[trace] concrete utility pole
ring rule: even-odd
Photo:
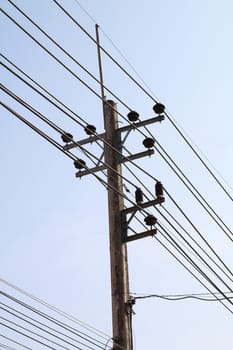
[[[121,139],[120,134],[118,131],[118,116],[116,110],[117,106],[113,101],[109,101],[104,105],[105,125],[105,138],[106,142],[105,147],[105,162],[110,168],[107,169],[108,179],[108,199],[109,221],[110,245],[111,277],[112,301],[113,338],[114,342],[113,349],[115,350],[120,349],[119,345],[127,350],[132,350],[131,343],[130,318],[128,312],[127,304],[129,300],[128,262],[127,259],[127,249],[126,242],[123,242],[122,212],[124,208],[123,198],[121,194],[123,191],[122,183],[121,172],[121,162],[120,155],[113,150],[116,149],[121,153]],[[112,145],[114,149],[108,146],[108,145]]]

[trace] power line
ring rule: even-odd
[[[76,59],[66,50],[60,45],[45,31],[34,21],[24,12],[11,0],[8,0],[11,4],[13,6],[26,18],[42,33],[54,44],[63,52],[73,61],[89,75],[93,79],[100,85],[103,85],[104,89],[110,93],[111,95],[125,107],[129,110],[131,110],[131,108],[125,103],[115,94],[98,80],[90,71],[86,68]]]
[[[178,247],[181,252],[187,256],[188,260],[193,264],[195,264],[192,266],[197,266],[193,260],[187,255],[183,248],[181,248],[177,242],[175,240],[161,224],[158,224],[158,225],[163,231],[170,240]],[[229,303],[233,305],[233,302],[226,296],[224,292],[222,292],[220,288],[213,282],[202,270],[201,274],[203,274],[203,277],[206,278],[207,281],[212,284],[213,287],[225,298],[229,301]],[[231,288],[220,278],[219,278],[223,284],[225,284],[228,289],[232,292]],[[215,274],[213,269],[211,267],[212,272]],[[198,267],[197,268],[200,272],[200,268]],[[205,264],[208,266],[209,268],[209,264]]]
[[[58,350],[54,348],[45,343],[44,343],[41,341],[22,332],[8,325],[1,322],[0,321],[0,325],[1,325],[13,331],[30,339],[44,346],[53,350]],[[81,350],[83,350],[82,348]]]
[[[215,301],[226,300],[226,298],[222,298],[224,297],[217,299],[211,298],[207,298],[191,295],[175,296],[167,296],[156,294],[150,294],[152,295],[138,296],[132,297],[136,300],[152,298],[158,298],[167,300],[172,301],[178,301],[188,299],[194,299],[204,301]],[[228,297],[228,299],[233,299],[233,297]]]
[[[5,68],[9,70],[14,74],[20,79],[22,80],[28,85],[36,91],[45,98],[47,99],[46,97],[33,87],[27,82],[16,74],[16,73],[9,69],[9,67],[8,67],[3,64]],[[225,231],[223,232],[227,234],[225,230],[222,227],[211,214],[203,205],[204,204],[199,201],[201,205],[205,208],[214,221]],[[66,112],[55,104],[50,100],[48,100],[52,103],[58,108],[61,110],[73,120],[76,122],[80,123]],[[158,180],[156,179],[149,174],[143,169],[142,169],[132,162],[134,166],[135,166],[138,168],[146,174],[151,177],[156,181]],[[76,112],[70,111],[73,113],[79,118],[81,118],[80,116],[75,113]],[[179,176],[176,171],[174,172]],[[38,85],[42,88],[41,85],[37,84]],[[105,142],[102,138],[99,138]],[[5,57],[3,54],[2,56],[5,58]],[[17,66],[15,67],[18,69],[19,69]],[[86,123],[83,119],[80,120],[84,121]],[[31,79],[28,75],[27,77],[28,77]],[[53,98],[56,98],[53,96],[52,94]],[[58,99],[59,103],[62,103],[59,101]],[[68,108],[67,106],[64,107]],[[168,191],[167,194],[169,195]],[[10,63],[12,63],[11,60]],[[25,72],[22,73],[25,74]],[[191,193],[193,193],[192,190]],[[8,58],[7,60],[9,61]],[[144,133],[143,135],[145,136]],[[157,148],[156,150],[158,151]],[[180,179],[183,181],[181,178]],[[228,237],[231,239],[229,236]],[[119,151],[118,152],[119,154]],[[166,189],[165,190],[166,192]]]
[[[173,253],[171,249],[169,249],[157,236],[153,237],[159,242],[162,247],[170,253],[175,259],[176,260],[191,274],[198,282],[214,296],[218,299],[221,304],[232,314],[233,314],[233,311],[226,305],[225,305],[223,300],[219,300],[210,289],[210,288],[205,285],[186,265]],[[178,251],[181,256],[186,259],[194,268],[194,265],[188,260],[187,259],[187,257],[182,251],[178,250],[178,247],[167,237],[163,235],[163,237],[174,249]],[[201,274],[202,277],[202,273],[198,272]],[[195,268],[197,271],[199,270]],[[158,232],[162,233],[161,231]]]
[[[208,172],[214,179],[216,182],[229,198],[233,201],[233,198],[217,178],[211,170],[202,159],[198,153],[191,144],[182,132],[175,123],[171,117],[166,111],[165,114],[173,126],[188,146],[189,146],[196,156],[201,162]],[[111,54],[100,45],[101,50],[127,75],[130,79],[131,80],[144,92],[153,102],[158,103],[158,100],[153,97],[147,90],[143,88],[143,86],[134,79],[133,76],[128,73],[127,70],[114,59]],[[97,44],[96,40],[85,30],[83,26],[81,26],[79,22],[67,11],[61,5],[57,0],[53,0],[54,3],[73,21],[91,40],[96,44]]]
[[[6,309],[2,307],[0,307],[2,310],[6,312],[20,320],[25,322],[34,327],[61,341],[77,349],[81,349],[80,348],[61,337],[52,333],[49,331],[20,316],[13,312]],[[55,332],[64,336],[66,336],[65,334],[58,331],[52,328],[47,325],[42,325],[48,329],[55,331]],[[94,350],[94,348],[77,340],[74,341],[77,342],[77,343],[87,347],[88,348],[92,350]],[[95,344],[98,348],[102,349],[104,348],[100,346],[96,344]],[[33,332],[34,335],[39,335],[37,334]],[[89,344],[90,343],[92,342],[88,340]],[[69,348],[65,347],[63,348],[67,349]],[[22,329],[23,329],[25,330],[26,329],[22,327]],[[38,323],[37,320],[36,322]],[[70,338],[69,336],[68,338]]]
[[[31,348],[30,348],[21,343],[18,342],[12,339],[1,334],[0,333],[0,337],[2,337],[7,340],[12,342],[26,349],[31,350],[33,349]]]
[[[186,242],[187,244],[187,241]],[[219,276],[218,275],[218,277],[219,277]],[[223,283],[224,283],[224,282],[223,281]]]

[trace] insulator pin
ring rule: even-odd
[[[153,139],[148,137],[149,138],[145,138],[143,141],[143,143],[144,147],[149,149],[153,147],[155,142]]]
[[[152,215],[149,214],[144,220],[145,224],[149,226],[154,226],[157,222],[157,218],[156,218]]]
[[[84,160],[80,159],[78,159],[74,161],[74,164],[75,168],[81,170],[79,169],[85,168],[86,164]]]
[[[96,131],[96,127],[93,125],[87,125],[84,129],[87,135],[91,135],[95,133]]]
[[[136,122],[139,118],[139,114],[135,111],[130,111],[127,115],[127,116],[129,120],[129,121],[134,122]]]
[[[158,181],[155,186],[155,189],[156,197],[163,197],[164,195],[163,186],[161,182],[159,181]]]
[[[68,143],[72,141],[73,139],[73,138],[72,134],[68,133],[65,133],[61,135],[62,141],[66,143]]]
[[[156,103],[153,107],[153,109],[156,114],[160,114],[164,113],[165,109],[165,106],[164,105],[160,103]]]
[[[141,203],[143,202],[143,193],[141,189],[139,188],[137,188],[135,192],[135,197],[136,203],[140,204]]]

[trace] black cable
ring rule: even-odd
[[[34,38],[26,31],[15,21],[7,14],[3,11],[7,16],[8,17],[25,32],[34,40],[36,40],[36,41],[41,47],[45,49],[47,53],[51,54],[51,52],[50,52]],[[212,218],[227,235],[228,235],[227,233],[218,222],[206,208],[204,207],[207,211],[209,215],[211,215]],[[68,69],[69,71],[70,72],[74,74],[67,66],[63,65],[61,61],[57,59],[53,54],[52,56],[52,57],[60,62],[63,66],[64,67]],[[93,89],[90,90],[98,96],[98,97],[102,99]],[[88,87],[86,83],[83,84],[87,87]],[[204,205],[200,202],[200,203],[202,206]],[[80,80],[78,77],[77,78]],[[224,225],[226,226],[225,223]],[[232,233],[231,230],[230,232]],[[229,235],[228,237],[230,238]],[[183,183],[183,180],[182,181]]]
[[[7,340],[12,342],[24,348],[29,350],[33,350],[33,349],[26,346],[25,345],[14,340],[1,334],[0,335],[0,336]]]
[[[74,121],[80,125],[84,128],[85,126],[59,106],[48,98],[29,83],[26,81],[16,73],[13,71],[3,63],[0,63],[1,64],[9,71],[16,76],[27,85],[43,97],[61,111]],[[95,134],[96,138],[103,142],[121,156],[122,156],[121,152],[111,145],[102,137],[97,134]],[[87,122],[76,113],[70,109],[52,95],[49,92],[49,94],[67,109],[77,117],[80,119],[87,125]],[[131,162],[134,166],[145,173],[147,173],[142,168],[132,161],[126,157],[124,157],[127,161]],[[81,149],[82,148],[84,149],[77,141],[71,141],[75,144]],[[105,163],[101,161],[102,164],[114,171],[114,170]],[[119,176],[123,178],[122,174],[117,173]],[[132,183],[130,184],[136,188],[136,186]],[[90,152],[85,149],[85,151],[89,153],[91,153]],[[62,129],[60,129],[60,132],[62,132]],[[127,180],[125,180],[129,182],[131,181]]]
[[[233,235],[233,233],[231,230],[224,222],[216,212],[210,205],[197,189],[188,178],[181,169],[176,163],[169,155],[166,151],[158,141],[159,140],[155,139],[151,132],[150,132],[148,128],[144,127],[150,135],[165,154],[166,156],[173,165],[172,167],[167,160],[158,149],[158,148],[154,146],[156,150],[169,166],[182,182],[188,189],[196,199],[212,218],[218,225],[221,229],[222,228],[216,220],[212,215],[205,207],[198,197],[195,194],[188,186],[183,180],[180,175],[176,172],[173,166],[175,166],[184,178],[188,183],[194,190],[208,207],[231,234]],[[230,238],[233,243],[233,239],[228,236],[228,238]],[[224,232],[228,235],[228,234],[224,229]]]
[[[18,327],[24,331],[26,331],[34,335],[32,336],[36,336],[53,344],[62,348],[66,350],[71,350],[65,346],[54,341],[42,335],[27,328],[18,324],[15,322],[7,319],[1,316],[0,315],[0,319],[1,319],[5,321],[10,323],[10,324]],[[79,350],[84,350],[81,348],[77,347],[73,345],[75,348]],[[60,340],[59,337],[56,336],[56,338]],[[94,350],[92,347],[91,350]],[[63,340],[62,340],[63,342],[65,341]]]
[[[214,302],[221,300],[227,300],[224,298],[215,299],[211,298],[204,298],[196,296],[189,295],[178,297],[169,297],[161,295],[155,294],[151,294],[153,295],[141,296],[137,296],[133,298],[136,300],[141,299],[154,298],[158,298],[167,300],[172,301],[178,301],[186,299],[195,299],[203,301],[216,301]],[[229,297],[229,299],[233,299],[233,297]]]
[[[16,350],[16,349],[6,345],[7,344],[4,344],[0,343],[0,347],[1,349],[4,348],[2,349],[12,350]]]
[[[87,69],[76,59],[66,50],[60,45],[45,31],[34,21],[24,12],[11,0],[8,0],[11,4],[13,6],[26,18],[42,33],[54,44],[63,52],[73,61],[87,73],[93,79],[100,85],[103,86],[106,91],[107,91],[115,98],[125,107],[129,110],[131,110],[131,108],[125,103],[116,95],[109,89],[104,85]]]
[[[232,315],[233,313],[233,312],[228,306],[224,304],[224,302],[217,297],[204,283],[178,258],[160,239],[156,236],[154,238],[162,245],[164,249],[165,249],[183,266],[194,278],[220,302]],[[173,242],[170,241],[169,238],[163,235],[163,238],[165,238],[167,242],[168,241],[170,245],[172,245],[175,250],[177,250],[187,261],[187,256],[183,254],[184,253],[180,251]],[[188,260],[188,261],[202,276],[203,277],[202,273],[197,269],[196,269],[192,263]],[[158,232],[160,232],[159,229]]]
[[[228,236],[228,234],[216,220],[212,215],[203,205],[203,204],[195,195],[190,189],[180,176],[174,169],[167,161],[166,159],[156,147],[155,148],[163,158],[173,170],[183,183],[191,192],[194,196],[199,202],[202,206],[212,218],[220,227],[225,232]],[[32,88],[40,94],[42,94],[22,78],[3,64],[4,67],[14,74]],[[57,100],[57,99],[46,90],[40,85],[29,77],[26,73],[21,70],[16,66],[13,64],[17,69],[18,69],[31,80],[44,90],[51,96]],[[86,123],[81,117],[71,110],[69,108],[69,110],[79,118]],[[71,118],[80,125],[80,123],[75,119],[72,116],[68,115]],[[2,55],[6,60],[12,64],[12,62],[3,55]],[[66,106],[58,100],[58,102],[62,104],[64,107],[68,109],[68,107]],[[214,214],[223,222],[216,213]],[[48,100],[43,94],[41,95]],[[54,105],[61,110],[56,104]],[[168,155],[164,149],[163,150],[168,156]],[[54,104],[50,99],[49,101]],[[63,109],[62,111],[67,114]],[[146,171],[145,173],[148,175],[148,174]],[[209,207],[210,207],[207,202],[206,202]],[[228,228],[231,233],[232,233],[229,228]],[[229,236],[228,237],[233,241]],[[162,147],[161,144],[160,147]],[[156,179],[155,179],[156,181],[158,180]],[[227,227],[225,224],[224,225]]]
[[[204,278],[211,284],[216,288],[217,287],[218,288],[214,282],[204,273],[201,269],[188,255],[180,246],[174,239],[173,240],[169,234],[169,238],[164,235],[162,231],[158,228],[158,232],[160,232],[163,238],[164,238],[172,245],[174,249],[178,251],[178,253],[182,255],[184,259],[188,261],[188,262],[196,271],[200,273],[203,278]],[[157,234],[152,237],[156,238],[163,247],[187,270],[191,273],[193,277],[194,277],[217,299],[219,299],[211,291],[196,275],[192,273],[190,269],[185,265],[182,262],[175,254],[171,252],[171,250],[167,247],[158,239]],[[220,304],[221,302],[225,308],[226,307],[232,314],[233,312],[222,302],[224,301],[220,300]],[[227,293],[224,293],[224,297],[225,301],[227,299],[226,294]],[[163,231],[167,233],[167,231],[160,225]],[[138,220],[144,227],[144,224],[138,219]],[[219,294],[223,293],[221,290]]]
[[[66,65],[60,60],[50,51],[36,39],[26,30],[15,20],[6,12],[2,9],[0,7],[0,11],[9,19],[26,34],[35,42],[44,50],[57,62],[64,68],[73,76],[78,80],[88,89],[95,95],[100,99],[102,100],[102,97],[92,88],[82,79],[75,73]],[[103,101],[108,105],[111,106],[107,101]],[[124,116],[120,114],[120,113],[116,111],[116,112],[124,118]]]
[[[219,256],[208,242],[197,228],[178,205],[175,206],[181,211],[182,215],[184,215],[185,219],[189,222],[194,229],[201,238],[212,252],[218,259],[232,276],[233,274],[232,272]],[[229,279],[233,282],[233,281],[219,265],[213,259],[200,245],[184,228],[164,206],[162,204],[162,207],[173,219],[182,229],[189,237],[189,238],[193,240],[197,245],[209,258]],[[149,194],[153,196],[152,192],[151,192],[133,171],[125,164],[123,164],[127,169],[137,180],[141,185],[142,187],[146,189]],[[158,206],[154,206],[154,207],[167,222],[174,228],[171,224],[169,220],[165,217],[157,207]],[[169,197],[171,200],[171,197],[169,193],[165,190],[166,193]],[[149,199],[146,195],[147,200]]]
[[[1,322],[0,321],[0,325],[1,325],[9,329],[14,331],[15,332],[28,338],[44,346],[53,350],[57,350],[57,349],[52,347],[47,344],[44,343],[39,340],[37,340],[37,339],[30,336],[20,331],[15,329],[16,328],[10,327],[11,326],[5,324]],[[83,350],[85,349],[80,349]]]
[[[175,240],[162,225],[158,223],[158,225],[165,233],[174,244],[178,247],[180,251],[186,255],[189,261],[193,264],[195,264],[192,266],[197,266],[198,270],[202,271],[200,269],[193,260],[190,256],[189,257],[185,251],[184,251],[182,247],[180,247],[178,243]],[[212,284],[212,285],[228,302],[233,305],[233,302],[230,300],[229,299],[224,292],[221,291],[221,290],[202,270],[203,277],[204,276],[208,282]],[[226,285],[228,289],[232,292],[231,288],[225,284],[225,282],[220,279],[222,282],[222,283]]]
[[[74,161],[75,160],[77,160],[77,157],[76,157],[70,152],[64,150],[63,147],[50,137],[43,132],[28,121],[18,113],[11,108],[7,105],[0,101],[0,105],[1,105],[6,109],[12,114],[19,119],[28,126],[36,132],[54,146],[65,154]],[[85,168],[87,170],[106,188],[111,187],[111,186],[107,184],[104,180],[94,173],[85,165],[83,165]]]
[[[167,112],[165,112],[165,116],[166,115],[168,119],[175,128],[180,135],[198,158],[218,184],[231,200],[233,201],[232,197],[217,178],[213,173],[211,170],[205,163],[181,131],[174,122]],[[144,87],[126,71],[104,48],[100,45],[99,46],[104,53],[124,72],[143,92],[150,98],[153,102],[158,103],[158,99],[157,101],[151,94],[149,94],[147,90],[143,88]],[[90,38],[97,46],[98,44],[96,41],[74,18],[74,17],[69,14],[59,3],[58,1],[54,0],[53,1],[72,21]]]
[[[187,241],[186,242],[187,244]],[[193,249],[193,248],[192,247],[192,249]]]
[[[233,198],[221,183],[208,166],[203,160],[191,144],[174,122],[170,116],[165,111],[165,115],[166,115],[168,119],[183,139],[188,145],[194,153],[199,160],[200,160],[202,164],[214,179],[220,187],[225,193],[229,198],[232,202],[233,200]]]
[[[37,325],[21,316],[20,316],[13,312],[8,310],[3,307],[0,307],[2,310],[21,320],[42,331],[62,341],[67,344],[72,346],[77,349],[81,349],[80,348],[66,340],[65,340],[59,336],[58,336],[43,328]],[[39,322],[40,321],[32,320],[35,322],[39,323],[45,327],[62,335],[67,337],[64,333],[60,332],[53,328]],[[94,350],[94,348],[90,347],[90,346],[70,337],[67,338],[70,338],[79,344],[83,345],[92,350]],[[96,346],[100,348],[101,349],[103,349],[103,347],[101,347],[96,344]],[[23,315],[27,317],[29,316]],[[3,304],[2,302],[1,304]],[[88,341],[89,343],[89,340]]]
[[[23,307],[30,311],[51,322],[62,328],[67,331],[77,336],[93,345],[100,347],[100,346],[93,342],[94,341],[99,343],[104,346],[104,343],[92,337],[87,334],[76,329],[68,325],[63,322],[58,320],[51,316],[45,313],[14,297],[9,294],[2,291],[0,291],[0,294]],[[90,338],[91,340],[87,339]]]
[[[49,121],[50,124],[48,125],[51,125],[54,129],[55,127],[57,131],[57,126],[54,126],[54,124],[50,122]],[[45,117],[43,115],[43,121]],[[64,131],[60,130],[61,133]],[[33,114],[35,112],[33,109]],[[46,121],[47,123],[47,119],[46,117]],[[187,240],[186,243],[188,244]],[[42,117],[40,116],[39,116],[40,118]],[[182,238],[184,239],[183,236]],[[194,250],[193,247],[192,249]],[[197,255],[197,252],[196,253]]]
[[[100,49],[119,67],[137,86],[146,94],[155,102],[157,103],[159,101],[157,101],[152,97],[151,97],[145,89],[128,73],[108,52],[108,51],[104,49],[101,45],[99,45]],[[84,29],[76,19],[72,16],[60,5],[58,1],[54,0],[52,1],[71,19],[87,36],[97,45],[98,45],[97,41]]]
[[[7,88],[4,85],[0,84],[0,88],[7,94],[13,98],[19,103],[29,110],[31,112],[50,126],[56,131],[62,135],[64,132],[64,130],[60,128],[60,127],[31,106]],[[123,179],[136,188],[137,186],[129,180],[127,179],[122,175],[121,175],[115,170],[103,161],[101,160],[92,153],[90,152],[85,148],[78,142],[72,141],[90,160],[92,160],[91,156],[92,157],[107,168],[111,170],[121,177]],[[94,164],[96,165],[95,161]]]

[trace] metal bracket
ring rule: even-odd
[[[149,156],[155,153],[153,149],[149,149],[149,150],[142,152],[126,157],[124,156],[120,157],[119,163],[123,163],[137,159],[145,156]],[[107,168],[105,165],[100,165],[102,166],[98,166],[91,168],[88,170],[78,171],[75,175],[76,177],[80,177],[80,178],[86,175],[92,174],[99,171],[104,170]]]
[[[145,203],[141,203],[138,205],[136,205],[132,207],[127,208],[123,210],[124,214],[126,214],[138,211],[138,210],[142,209],[159,204],[163,203],[165,201],[164,197],[157,197],[155,200],[149,201]]]
[[[129,236],[123,237],[123,242],[129,242],[143,238],[148,237],[153,237],[157,232],[157,230],[155,229],[151,229],[153,230],[150,230],[139,233]]]

